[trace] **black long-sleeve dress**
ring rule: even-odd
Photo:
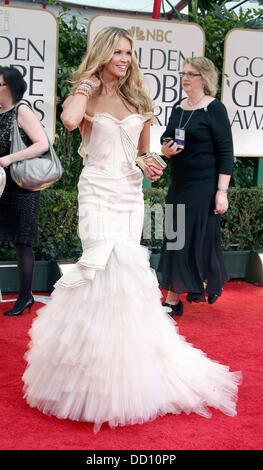
[[[20,243],[32,246],[36,246],[38,242],[38,212],[40,191],[33,192],[22,189],[13,181],[10,175],[10,167],[6,169],[6,178],[7,176],[6,186],[0,201],[0,242],[7,242]],[[10,153],[10,131],[12,123],[13,114],[16,108],[14,108],[4,113],[0,114],[0,158]],[[33,144],[28,136],[20,128],[20,134],[26,146]]]
[[[209,294],[221,294],[223,284],[227,281],[228,277],[225,269],[220,241],[220,216],[213,213],[215,206],[215,195],[217,188],[219,174],[231,175],[233,160],[233,147],[231,129],[225,106],[216,98],[206,107],[194,111],[183,110],[180,104],[176,103],[173,108],[167,128],[160,141],[166,136],[174,137],[175,130],[181,121],[181,129],[185,124],[185,146],[181,153],[171,158],[171,184],[169,188],[166,203],[173,204],[173,233],[184,230],[184,225],[177,216],[177,204],[184,204],[185,210],[185,242],[183,248],[177,249],[168,249],[167,241],[177,243],[179,239],[176,235],[171,239],[165,238],[161,254],[158,270],[161,274],[161,284],[163,288],[168,289],[176,293],[192,292],[205,296],[205,291]]]

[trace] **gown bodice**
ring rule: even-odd
[[[79,153],[83,158],[84,165],[97,171],[107,172],[114,176],[128,174],[135,170],[140,171],[136,166],[135,161],[137,157],[137,150],[139,138],[145,122],[149,117],[138,114],[131,114],[120,120],[108,113],[104,112],[95,114],[93,117],[86,114],[85,119],[91,123],[91,129],[84,124],[82,134],[82,141],[79,149]]]

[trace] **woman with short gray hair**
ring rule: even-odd
[[[208,304],[213,304],[221,294],[223,285],[228,279],[224,264],[220,241],[220,215],[225,213],[228,208],[228,199],[227,194],[231,175],[233,159],[233,147],[231,130],[227,112],[223,104],[214,97],[217,90],[218,74],[212,61],[205,57],[193,57],[185,59],[180,75],[182,79],[182,86],[187,97],[176,103],[173,108],[167,128],[161,138],[163,154],[171,159],[171,181],[166,202],[173,205],[174,212],[173,223],[173,232],[177,234],[177,204],[183,204],[185,209],[185,243],[183,248],[174,250],[168,249],[167,242],[174,242],[165,238],[158,270],[162,276],[161,286],[169,291],[165,303],[172,308],[171,315],[183,315],[183,304],[180,298],[180,294],[187,293],[187,302],[205,302],[208,295]]]

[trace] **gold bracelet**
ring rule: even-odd
[[[87,92],[83,90],[76,90],[74,94],[76,95],[77,94],[82,94],[89,98],[90,98],[90,94]]]

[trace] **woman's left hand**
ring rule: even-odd
[[[162,177],[163,172],[162,170],[158,170],[158,169],[152,166],[146,165],[145,164],[144,172],[146,177],[149,181],[153,183],[160,179],[161,175]]]
[[[8,155],[6,156],[5,156],[1,158],[0,159],[0,167],[4,168],[10,165],[11,163],[9,155]]]
[[[215,207],[214,214],[224,214],[227,210],[229,206],[228,202],[227,193],[221,192],[222,191],[217,191],[215,199]]]

